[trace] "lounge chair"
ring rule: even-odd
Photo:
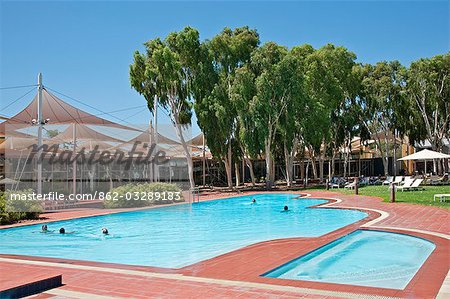
[[[370,177],[369,181],[369,185],[380,185],[384,182],[381,180],[377,177]]]
[[[402,189],[402,191],[407,190],[418,190],[420,188],[424,189],[423,188],[419,186],[422,184],[423,180],[424,179],[415,179],[410,186],[406,186],[405,188],[405,185],[397,187]]]
[[[361,177],[359,180],[359,185],[361,186],[365,185],[369,185],[369,178],[365,177]]]
[[[448,176],[449,175],[445,174],[441,177],[431,178],[431,185],[443,185],[448,183]]]
[[[356,180],[344,186],[344,188],[352,189],[356,187]]]
[[[391,185],[389,184],[393,182],[393,177],[391,176],[387,176],[386,179],[382,184],[383,185]]]
[[[333,189],[334,188],[339,188],[345,185],[346,181],[343,179],[339,177],[333,177],[331,181],[329,183],[329,187]]]
[[[396,187],[397,191],[398,189],[402,190],[402,192],[405,190],[410,190],[410,189],[412,186],[414,182],[414,180],[409,180],[407,181],[403,184],[404,185],[398,186]]]
[[[409,183],[410,186],[414,180],[414,178],[409,177],[405,177],[404,181],[399,185],[406,185],[404,184]]]
[[[436,201],[436,198],[439,198],[439,202],[441,202],[445,201],[446,198],[450,198],[450,194],[435,194],[434,197],[434,199],[432,200]]]
[[[399,185],[403,180],[403,176],[396,176],[394,181],[392,182],[396,185]]]

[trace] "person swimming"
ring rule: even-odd
[[[73,234],[76,232],[74,231],[67,232],[64,227],[62,227],[59,229],[59,233],[62,234],[67,234],[65,235],[69,234]]]
[[[47,224],[46,226],[45,224],[41,226],[42,233],[43,232],[47,232],[48,230]]]
[[[109,233],[108,229],[106,228],[102,228],[102,232],[104,235],[108,235]]]
[[[252,201],[252,203],[256,203],[256,199],[253,198]]]
[[[282,212],[288,212],[289,210],[288,206],[286,205],[285,205]]]

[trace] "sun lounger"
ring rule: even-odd
[[[399,185],[403,180],[403,176],[396,176],[394,181],[392,182],[396,185]]]
[[[413,183],[414,179],[414,178],[409,177],[405,177],[404,181],[399,185],[404,185],[408,183],[410,183],[407,185],[411,185]]]
[[[369,178],[365,177],[363,177],[359,179],[359,185],[361,186],[365,185],[369,185]]]
[[[403,191],[406,190],[417,190],[422,187],[419,186],[423,183],[423,179],[417,179],[413,181],[411,185],[407,186],[406,184],[402,186],[396,187],[399,188]]]
[[[397,186],[397,191],[398,189],[402,190],[402,192],[405,190],[410,190],[410,189],[412,186],[414,182],[414,180],[410,180],[406,182],[403,185],[399,186]]]
[[[348,184],[343,187],[345,188],[352,189],[356,187],[356,181],[352,181],[354,182]]]
[[[443,185],[447,183],[448,183],[448,175],[446,174],[441,177],[437,177],[431,178],[431,185]]]
[[[434,201],[436,201],[436,198],[439,198],[439,202],[441,202],[445,201],[446,198],[450,198],[450,194],[435,194],[434,197]]]
[[[423,180],[424,179],[416,179],[411,186],[411,189],[414,190],[418,190],[419,188],[423,189],[423,187],[419,186],[422,184]]]
[[[337,177],[333,177],[331,181],[329,183],[329,187],[332,188],[339,188],[344,186],[346,182],[343,178]]]
[[[390,185],[391,182],[392,184],[393,178],[392,176],[387,176],[386,180],[381,184],[384,185]]]

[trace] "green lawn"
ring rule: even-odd
[[[450,198],[447,198],[447,201],[440,203],[438,200],[434,203],[433,198],[434,194],[450,194],[450,186],[448,185],[446,186],[424,186],[424,190],[414,191],[406,191],[404,192],[400,191],[396,192],[396,202],[402,202],[425,205],[432,206],[439,206],[450,210]],[[367,186],[359,188],[359,195],[375,196],[383,198],[385,202],[389,201],[390,192],[387,186]],[[332,189],[332,191],[337,191],[346,194],[354,194],[354,190],[349,190],[343,188],[339,189]]]

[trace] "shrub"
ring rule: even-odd
[[[176,184],[160,183],[151,183],[137,184],[131,183],[114,188],[110,192],[110,198],[104,199],[103,205],[107,208],[122,208],[141,207],[160,204],[166,204],[184,201],[181,189]]]
[[[9,224],[17,222],[21,220],[37,219],[43,211],[41,204],[37,201],[31,200],[7,200],[9,193],[0,192],[0,224]],[[29,190],[15,191],[14,194],[29,194],[33,192],[33,190]]]

